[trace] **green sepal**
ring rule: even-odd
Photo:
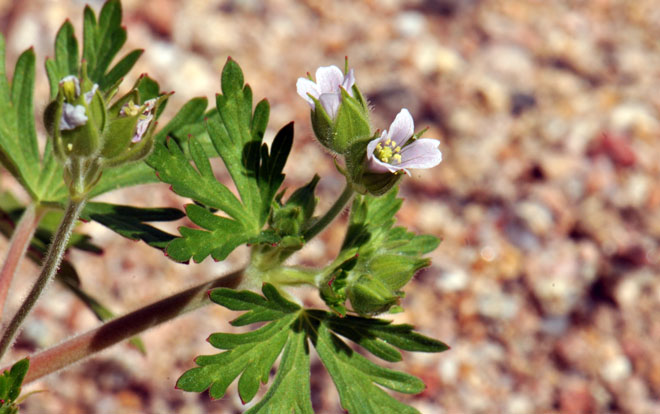
[[[363,107],[362,103],[349,95],[347,91],[341,88],[341,101],[334,124],[334,140],[331,148],[338,153],[343,154],[352,146],[354,142],[363,140],[371,135],[371,128],[368,116],[368,111]]]
[[[380,196],[385,194],[396,185],[402,176],[402,173],[393,174],[391,173],[376,173],[372,172],[367,169],[366,153],[368,143],[372,140],[377,138],[377,136],[372,136],[354,141],[344,155],[345,157],[347,176],[350,179],[354,189],[360,194],[370,194],[376,196]]]
[[[370,172],[364,172],[359,179],[359,184],[364,190],[361,194],[370,194],[376,196],[380,196],[385,194],[398,184],[398,182],[402,177],[404,173],[384,173],[382,174]]]
[[[336,134],[335,131],[334,123],[321,104],[319,100],[312,96],[309,96],[315,104],[315,108],[311,112],[311,120],[312,128],[318,141],[324,146],[334,151],[336,151],[334,147],[334,142]]]
[[[353,95],[358,102],[359,102],[362,107],[363,111],[368,114],[369,112],[369,107],[368,103],[366,99],[357,86],[358,85],[353,85],[352,87]]]
[[[100,155],[107,159],[115,157],[124,152],[128,147],[134,134],[140,113],[139,115],[118,117],[111,120],[105,133],[104,145],[101,151]]]
[[[338,258],[334,263],[340,262],[337,266],[331,265],[327,269],[332,269],[327,276],[324,277],[319,288],[319,294],[328,307],[342,316],[346,315],[347,311],[345,304],[347,297],[348,277],[350,271],[354,268],[357,263],[357,249],[353,249],[355,250],[342,252]],[[348,257],[347,259],[342,261],[344,257]]]
[[[360,315],[372,315],[382,313],[388,311],[390,307],[398,303],[400,296],[394,291],[387,286],[380,280],[368,274],[364,274],[359,277],[353,282],[348,291],[348,298],[350,299],[352,308]]]

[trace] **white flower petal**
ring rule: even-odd
[[[394,165],[380,161],[377,157],[373,157],[369,162],[369,170],[375,173],[388,173],[386,172],[394,173],[401,169],[398,165]]]
[[[73,105],[68,103],[64,103],[62,110],[62,115],[60,121],[60,130],[72,130],[79,126],[84,125],[88,119],[85,113],[85,107],[81,105]]]
[[[353,96],[353,93],[352,88],[355,83],[354,69],[350,69],[349,71],[344,77],[342,84],[342,86],[347,92],[350,96]]]
[[[379,137],[381,138],[376,138],[370,141],[367,146],[367,159],[370,160],[376,158],[374,154],[375,149],[378,144],[379,143],[380,143],[383,138],[383,136]]]
[[[99,88],[98,84],[94,83],[90,91],[86,92],[84,97],[87,104],[90,104],[92,100],[94,95],[98,89]]]
[[[318,87],[321,94],[328,93],[334,93],[339,91],[339,87],[342,83],[344,77],[340,69],[333,65],[331,66],[319,67],[316,72],[316,83]]]
[[[401,150],[401,163],[397,164],[398,167],[403,168],[409,168],[422,169],[435,167],[437,165],[442,161],[442,154],[440,150],[438,150],[439,143],[440,142],[434,139],[422,138],[416,140]]]
[[[306,78],[298,78],[296,85],[298,94],[309,103],[312,109],[316,108],[313,100],[308,96],[310,95],[317,99],[319,98],[320,92],[317,84]]]
[[[407,109],[403,108],[395,118],[390,127],[388,138],[395,142],[398,146],[402,146],[414,133],[414,122],[411,115]]]
[[[341,101],[341,97],[339,93],[324,93],[318,98],[321,104],[330,118],[334,121],[336,118],[337,114]]]

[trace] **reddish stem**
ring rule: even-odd
[[[30,366],[23,383],[26,384],[81,360],[146,330],[188,312],[210,303],[207,292],[211,289],[219,287],[236,288],[242,279],[244,268],[229,274],[186,290],[168,297],[108,322],[92,330],[29,357],[30,361]]]
[[[35,204],[30,203],[24,211],[13,233],[9,242],[9,248],[7,252],[5,260],[0,271],[0,319],[4,313],[4,308],[9,289],[14,275],[21,258],[23,257],[28,247],[36,229],[45,212],[45,209],[37,209]]]

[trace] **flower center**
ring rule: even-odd
[[[374,153],[376,157],[381,161],[387,163],[394,163],[398,164],[401,163],[401,154],[400,156],[401,147],[396,145],[396,143],[390,139],[383,142],[379,142],[376,147]]]
[[[140,111],[141,108],[135,104],[131,99],[122,109],[123,113],[127,116],[133,116],[137,115]]]

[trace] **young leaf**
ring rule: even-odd
[[[284,178],[282,171],[291,148],[293,137],[293,125],[289,124],[278,132],[270,149],[262,142],[268,118],[269,109],[267,101],[261,101],[252,112],[252,91],[243,81],[243,75],[238,65],[229,59],[222,73],[222,94],[216,97],[217,113],[207,119],[208,133],[217,154],[221,156],[237,188],[240,199],[216,179],[208,159],[208,149],[197,138],[190,138],[180,145],[172,139],[164,145],[157,145],[148,162],[157,172],[162,181],[171,184],[173,191],[182,196],[191,198],[196,204],[187,206],[186,211],[190,220],[203,229],[179,228],[182,237],[171,242],[167,249],[168,255],[175,260],[184,262],[192,258],[196,263],[210,255],[216,260],[222,260],[237,246],[244,243],[275,243],[280,240],[274,231],[261,231],[271,210],[273,199]],[[212,213],[219,209],[230,217],[223,217]],[[193,160],[194,166],[189,162],[189,158]]]
[[[381,389],[376,384],[402,393],[418,393],[424,389],[424,384],[416,377],[381,367],[369,361],[349,348],[336,334],[352,339],[375,354],[391,361],[400,359],[400,354],[394,348],[426,352],[440,352],[448,349],[445,344],[415,333],[410,325],[392,325],[390,321],[352,317],[340,318],[322,310],[306,310],[287,300],[271,284],[263,284],[263,297],[253,292],[228,289],[215,289],[210,294],[211,300],[232,310],[249,311],[232,322],[236,327],[261,322],[269,322],[255,331],[242,334],[212,334],[208,340],[215,348],[227,350],[219,354],[199,357],[195,360],[199,366],[184,373],[177,382],[177,387],[187,391],[201,392],[208,389],[212,398],[221,398],[225,393],[227,388],[239,375],[238,388],[243,403],[252,400],[258,391],[259,382],[267,383],[271,369],[278,355],[284,351],[274,382],[262,400],[249,410],[247,414],[263,414],[290,413],[311,414],[310,385],[309,339],[316,349],[338,389],[343,407],[351,414],[394,412],[419,413],[414,409],[399,402]]]

